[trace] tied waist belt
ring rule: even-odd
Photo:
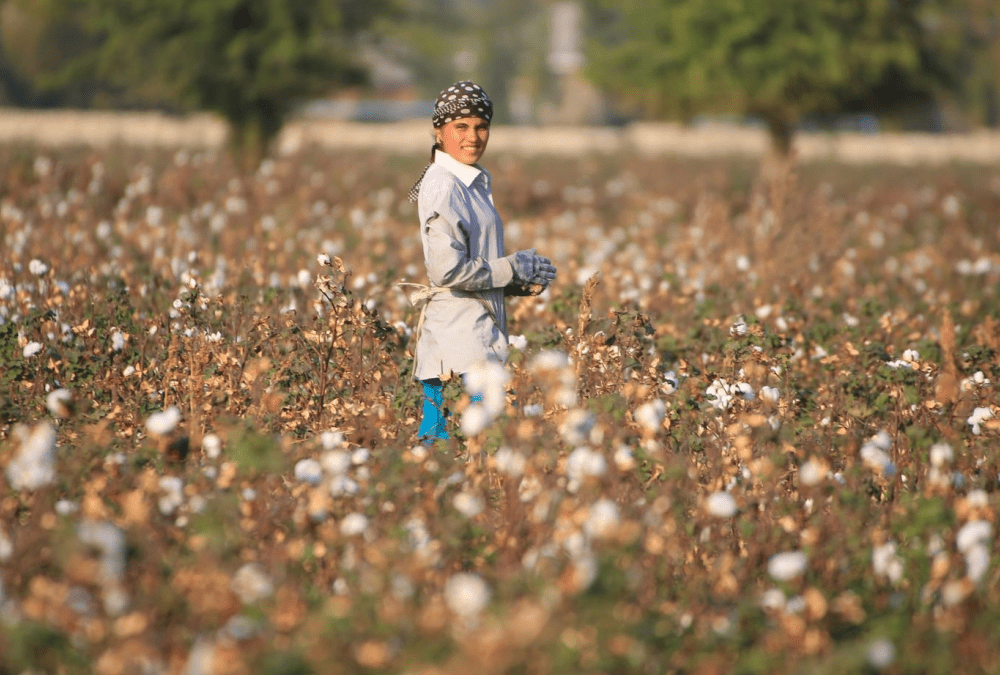
[[[414,335],[414,346],[419,343],[425,319],[426,309],[432,298],[438,295],[447,295],[458,298],[465,298],[477,300],[484,307],[495,324],[499,327],[499,323],[495,311],[488,301],[481,294],[471,291],[465,291],[444,287],[430,286],[408,282],[400,282],[396,284],[405,291],[412,306],[420,311],[417,325]],[[413,350],[414,358],[413,373],[417,372],[418,367],[416,345]]]

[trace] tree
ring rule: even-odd
[[[180,110],[208,110],[219,114],[231,124],[231,144],[238,157],[257,159],[278,132],[290,112],[306,97],[325,93],[340,86],[362,82],[364,73],[355,58],[354,39],[380,14],[391,10],[390,0],[25,0],[24,8],[51,17],[73,17],[96,42],[67,61],[50,82],[56,85],[95,76],[126,89],[134,99],[171,105]]]
[[[643,115],[690,117],[698,113],[751,115],[765,121],[777,151],[788,153],[795,126],[806,117],[852,111],[878,112],[930,99],[938,89],[955,89],[960,79],[954,56],[959,43],[948,18],[957,0],[598,0],[588,0],[598,37],[589,45],[589,76]]]

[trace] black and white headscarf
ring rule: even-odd
[[[476,117],[491,122],[494,110],[492,101],[480,86],[470,81],[459,81],[443,90],[436,99],[432,115],[432,123],[435,130],[457,119],[468,117]],[[430,163],[423,170],[420,177],[409,191],[408,198],[410,202],[416,202],[418,197],[420,184],[426,172],[433,162],[437,144],[432,146]]]

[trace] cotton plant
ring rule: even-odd
[[[705,393],[710,399],[711,406],[720,412],[729,410],[735,400],[753,401],[756,396],[751,385],[746,382],[740,382],[730,383],[727,379],[717,378],[706,388]]]
[[[528,372],[543,382],[546,400],[549,405],[565,408],[572,408],[578,404],[577,378],[572,362],[566,353],[556,350],[541,350],[532,358],[527,367]]]
[[[872,566],[874,574],[877,578],[885,580],[894,585],[899,584],[903,577],[904,571],[904,561],[897,553],[897,546],[895,542],[889,541],[883,544],[874,546],[872,553]]]
[[[862,444],[860,451],[861,458],[865,465],[887,478],[894,476],[896,472],[896,467],[888,453],[892,446],[892,439],[886,431],[882,430]]]

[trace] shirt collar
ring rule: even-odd
[[[435,158],[434,163],[442,166],[450,171],[464,183],[469,188],[480,174],[486,174],[485,170],[477,165],[468,165],[458,161],[442,150],[435,152]]]

